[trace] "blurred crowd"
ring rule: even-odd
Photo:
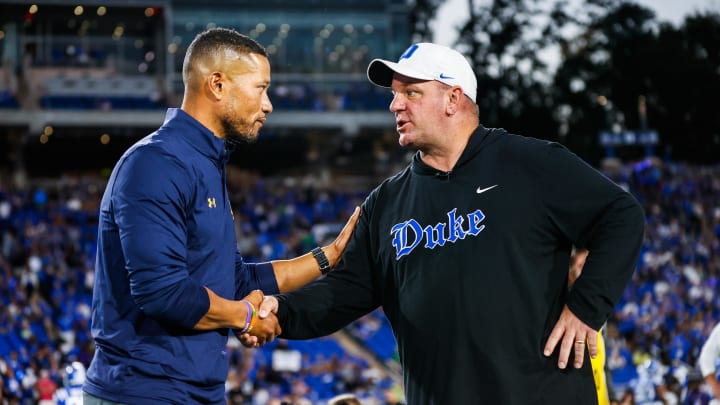
[[[611,395],[626,404],[686,404],[708,396],[695,365],[702,344],[720,317],[718,277],[720,266],[720,166],[701,166],[652,160],[603,166],[604,173],[636,196],[646,210],[647,224],[645,240],[637,271],[605,329]],[[64,176],[57,179],[33,181],[21,189],[0,181],[0,404],[72,404],[94,351],[89,326],[95,250],[97,210],[105,180],[96,176]],[[320,404],[336,394],[354,393],[366,404],[400,404],[404,400],[397,381],[389,377],[385,367],[398,361],[388,324],[379,310],[347,327],[344,334],[353,344],[363,343],[372,357],[350,352],[336,335],[308,342],[279,340],[260,350],[245,349],[233,338],[228,346],[231,369],[226,386],[229,404]],[[366,183],[355,188],[334,189],[301,179],[265,179],[250,174],[233,177],[229,186],[235,214],[239,249],[249,262],[295,257],[335,236],[356,205],[361,204],[370,189]]]
[[[650,404],[708,404],[709,398],[696,362],[701,348],[713,327],[720,319],[720,298],[718,280],[720,273],[720,166],[696,166],[645,160],[613,172],[611,176],[616,182],[630,189],[642,203],[646,213],[646,234],[638,268],[607,327],[607,362],[616,396],[627,403]]]

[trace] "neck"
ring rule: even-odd
[[[190,98],[186,97],[183,102],[180,108],[182,110],[207,128],[218,138],[225,139],[215,117],[208,108],[204,108],[197,102],[193,102],[189,101]]]
[[[457,136],[447,139],[445,144],[428,148],[424,148],[420,150],[422,162],[440,171],[448,172],[453,169],[464,151],[476,127],[470,128],[465,126],[465,129],[452,130],[447,133],[459,134]]]
[[[448,172],[452,170],[464,150],[464,147],[463,149],[448,151],[444,153],[437,151],[430,151],[426,152],[421,150],[421,158],[424,163],[440,171]]]

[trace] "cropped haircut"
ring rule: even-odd
[[[225,28],[213,28],[202,32],[197,35],[187,49],[184,60],[182,73],[183,83],[187,86],[193,69],[197,61],[207,59],[214,59],[222,57],[225,50],[232,50],[240,54],[248,54],[253,53],[261,55],[267,58],[267,52],[263,46],[253,39],[234,30]]]

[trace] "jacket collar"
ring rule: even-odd
[[[181,136],[200,153],[212,159],[223,163],[227,162],[229,155],[228,148],[224,139],[218,137],[206,127],[186,112],[178,108],[169,108],[166,113],[165,120],[162,126],[172,129]]]

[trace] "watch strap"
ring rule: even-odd
[[[320,267],[320,270],[323,275],[327,274],[331,269],[331,267],[328,258],[320,247],[316,247],[311,250],[311,252],[318,263]]]

